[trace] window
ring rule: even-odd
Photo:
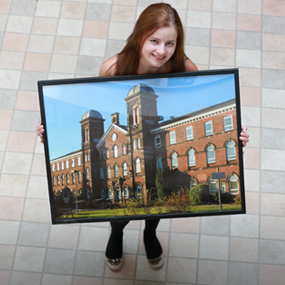
[[[103,153],[103,160],[105,160],[105,150]]]
[[[70,182],[70,175],[68,173],[67,176],[66,174],[67,184],[71,183]]]
[[[111,178],[111,168],[109,165],[107,168],[107,177],[110,178]]]
[[[155,136],[155,146],[156,148],[160,148],[161,146],[161,139],[160,135],[156,135],[158,136]]]
[[[186,140],[189,141],[187,140],[192,140],[193,138],[193,130],[192,126],[188,126],[188,128],[187,126],[185,130],[186,132]]]
[[[66,164],[66,169],[70,168],[69,167],[69,161],[67,159]]]
[[[72,179],[74,185],[76,182],[76,174],[74,171],[72,174]]]
[[[57,163],[57,171],[59,171],[60,170],[59,163]]]
[[[213,128],[212,121],[208,121],[204,123],[205,127],[205,135],[208,136],[213,134]]]
[[[140,160],[138,157],[135,162],[135,165],[136,173],[140,173],[141,171],[141,167]]]
[[[114,145],[113,150],[113,152],[114,158],[118,157],[118,149],[117,145]]]
[[[156,165],[157,171],[159,169],[163,169],[162,157],[160,156],[159,155],[156,159]]]
[[[53,164],[52,166],[52,170],[54,173],[55,169],[55,164]]]
[[[57,178],[57,182],[59,186],[60,184],[60,176],[58,174]]]
[[[57,177],[53,176],[53,185],[56,186],[56,178]]]
[[[226,149],[227,159],[228,161],[233,160],[237,159],[236,158],[236,154],[235,145],[234,141],[229,141],[226,145]]]
[[[176,136],[175,131],[171,131],[169,134],[170,142],[171,145],[176,143]]]
[[[107,158],[109,158],[109,149],[107,149],[106,152]]]
[[[122,146],[122,151],[123,155],[126,155],[126,145],[124,143]]]
[[[78,166],[81,166],[81,157],[78,157]]]
[[[195,158],[195,154],[194,149],[190,149],[188,152],[188,167],[195,166],[196,164]]]
[[[226,190],[225,182],[221,182],[221,190],[223,194],[224,192],[225,194]]]
[[[104,179],[104,171],[102,167],[100,169],[100,178],[103,179]]]
[[[127,176],[128,174],[127,164],[125,161],[123,164],[123,176]]]
[[[75,167],[75,159],[72,159],[72,167]]]
[[[174,152],[171,156],[171,169],[178,169],[178,156],[176,152]]]
[[[87,154],[85,154],[85,163],[87,160]]]
[[[195,178],[191,178],[190,183],[190,189],[191,189],[195,186],[197,185],[197,180]]]
[[[100,154],[100,160],[102,160],[102,153],[100,151],[99,156]]]
[[[113,192],[111,187],[109,187],[108,190],[108,197],[111,198],[113,197]]]
[[[82,173],[83,172],[79,171],[78,176],[79,182],[82,182]]]
[[[237,175],[233,174],[234,175],[230,176],[229,180],[229,184],[230,194],[239,194],[239,186],[238,179]]]
[[[207,162],[208,164],[215,163],[215,154],[214,147],[213,145],[209,145],[207,148]]]
[[[213,195],[215,191],[216,192],[218,190],[218,186],[217,181],[216,179],[210,179],[209,184],[209,189],[210,195]]]
[[[90,154],[88,152],[88,161],[90,161]]]
[[[138,184],[137,187],[137,198],[140,199],[142,198],[142,185]]]
[[[63,173],[62,178],[62,185],[66,184],[65,183],[65,177]]]
[[[136,140],[134,138],[133,143],[133,150],[137,149],[136,148]]]
[[[140,149],[140,138],[138,138],[137,141],[137,148]]]
[[[64,162],[61,162],[61,167],[63,171],[64,169]]]
[[[233,124],[232,115],[228,115],[223,118],[224,126],[224,131],[229,131],[233,129]]]
[[[129,189],[127,185],[125,185],[124,188],[124,196],[127,200],[129,197]]]
[[[116,177],[120,176],[119,175],[119,169],[118,164],[115,164],[114,168],[115,176]]]
[[[105,199],[105,192],[103,188],[101,191],[101,198],[104,199]]]
[[[86,171],[86,179],[89,180],[90,179],[90,175],[89,168],[87,168]]]

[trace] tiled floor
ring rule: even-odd
[[[125,231],[124,239],[125,265],[120,273],[111,272],[104,264],[104,252],[110,229],[108,223],[58,226],[51,226],[43,148],[36,137],[35,128],[40,117],[37,93],[37,80],[49,79],[96,76],[103,61],[121,50],[140,12],[149,4],[160,1],[140,0],[0,0],[0,231],[0,285],[37,284],[51,285],[127,284],[155,284],[278,285],[284,284],[285,276],[285,107],[285,0],[166,0],[177,9],[185,26],[186,42],[186,54],[202,69],[211,69],[239,67],[243,123],[252,137],[244,153],[247,215],[167,220],[162,220],[159,225],[158,234],[165,252],[165,265],[161,270],[153,271],[147,266],[142,240],[143,221],[131,222]]]

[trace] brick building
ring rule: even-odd
[[[86,192],[88,197],[95,200],[108,198],[116,202],[126,200],[133,194],[145,199],[147,190],[155,185],[155,177],[157,169],[168,167],[172,170],[183,172],[188,174],[190,188],[199,183],[206,183],[209,187],[209,194],[213,194],[218,185],[216,180],[211,179],[211,174],[215,172],[225,172],[226,178],[221,181],[221,190],[235,195],[240,194],[238,150],[238,135],[236,121],[236,107],[234,99],[178,117],[165,121],[157,113],[157,96],[152,88],[144,84],[138,84],[129,91],[125,99],[127,108],[127,126],[120,125],[119,113],[112,114],[112,123],[104,132],[104,119],[99,112],[91,110],[84,114],[81,121],[81,134],[82,142],[81,149],[51,161],[51,167],[54,193],[67,187],[73,194],[77,192],[81,195]]]

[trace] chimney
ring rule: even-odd
[[[112,117],[112,123],[117,124],[115,125],[119,125],[119,113],[115,113],[111,115]]]

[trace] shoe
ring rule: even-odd
[[[118,271],[122,269],[123,265],[123,257],[116,259],[111,259],[107,257],[105,257],[106,263],[110,270],[114,271]]]
[[[162,252],[161,256],[158,257],[153,259],[148,259],[148,263],[151,268],[153,269],[157,269],[161,268],[164,264],[164,256]]]

